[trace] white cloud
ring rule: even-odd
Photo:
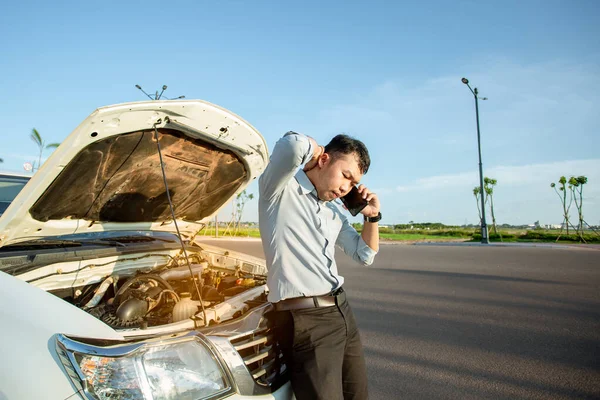
[[[600,100],[600,69],[599,65],[557,61],[550,61],[528,65],[501,58],[489,58],[476,65],[468,65],[446,75],[423,80],[389,79],[367,91],[322,111],[317,124],[322,135],[342,130],[363,139],[371,151],[372,161],[369,173],[364,180],[381,196],[388,220],[398,222],[421,218],[425,211],[431,220],[453,223],[476,222],[477,214],[471,189],[479,184],[474,104],[472,95],[459,78],[465,76],[490,100],[480,102],[481,140],[484,175],[498,180],[496,191],[498,220],[511,223],[541,221],[560,222],[560,204],[549,185],[563,175],[587,175],[590,183],[584,189],[586,218],[597,225],[600,218],[600,210],[595,204],[600,196],[600,163],[598,159],[600,115],[596,110]]]
[[[511,166],[495,166],[484,171],[485,176],[497,179],[498,183],[494,191],[495,211],[498,223],[532,223],[538,219],[543,223],[560,223],[562,219],[561,205],[550,183],[557,182],[560,176],[578,176],[583,175],[588,177],[588,183],[584,188],[584,217],[589,224],[598,224],[600,220],[600,177],[600,159],[589,159]],[[423,211],[428,212],[428,220],[452,224],[477,223],[477,210],[472,190],[475,186],[479,186],[479,175],[477,169],[465,172],[418,178],[408,184],[394,188],[396,194],[383,194],[381,198],[383,207],[394,222],[405,222],[411,220],[418,220]],[[571,217],[575,219],[576,209],[574,205],[571,210]]]
[[[577,176],[584,175],[588,177],[589,181],[596,184],[591,186],[593,191],[597,191],[597,187],[600,180],[600,159],[591,159],[589,160],[572,160],[549,163],[533,164],[517,166],[497,166],[485,170],[483,175],[498,180],[498,185],[507,186],[537,185],[549,186],[551,182],[557,182],[560,176]],[[479,182],[479,174],[477,169],[467,172],[419,178],[409,185],[396,187],[396,192],[429,191],[450,188],[465,188],[477,186]]]
[[[600,69],[597,65],[568,63],[559,61],[525,65],[503,59],[490,59],[485,64],[465,66],[455,73],[422,81],[388,80],[368,91],[357,95],[344,104],[337,104],[321,112],[320,125],[324,132],[345,131],[364,138],[372,145],[377,141],[385,141],[393,147],[400,148],[404,145],[411,149],[410,157],[430,153],[445,161],[460,151],[472,151],[475,145],[475,120],[473,98],[468,89],[460,81],[463,71],[472,71],[467,74],[473,86],[479,87],[482,96],[489,97],[488,101],[480,102],[480,114],[484,163],[499,165],[508,162],[512,163],[528,159],[537,162],[569,158],[569,154],[576,154],[581,158],[595,157],[590,145],[598,143],[596,132],[600,119],[597,112],[597,105],[600,101]]]

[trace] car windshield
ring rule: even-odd
[[[23,176],[19,176],[7,174],[0,174],[0,214],[1,216],[14,199],[26,184],[29,181],[30,177]]]

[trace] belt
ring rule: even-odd
[[[278,311],[302,309],[324,307],[330,307],[344,302],[346,297],[343,288],[341,287],[327,295],[293,298],[282,300],[274,304],[275,310]]]

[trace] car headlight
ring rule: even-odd
[[[173,341],[132,345],[105,347],[88,346],[61,336],[58,342],[66,351],[80,378],[83,382],[86,394],[93,399],[134,399],[147,400],[188,399],[192,400],[220,397],[219,394],[228,394],[231,390],[231,386],[224,370],[213,352],[196,336]]]

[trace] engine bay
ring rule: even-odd
[[[96,274],[86,280],[85,284],[59,288],[48,278],[36,282],[36,286],[50,286],[47,291],[85,311],[117,330],[143,330],[175,323],[190,322],[196,327],[213,325],[239,317],[251,309],[267,302],[266,290],[266,268],[258,259],[240,254],[231,254],[227,251],[216,249],[188,253],[188,257],[168,255],[168,263],[155,264],[152,268],[141,268],[138,263],[119,260],[105,267],[107,274]],[[60,270],[61,278],[66,274]]]

